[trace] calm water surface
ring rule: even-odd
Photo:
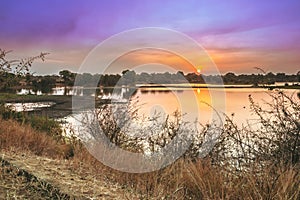
[[[211,116],[213,112],[213,108],[210,106],[214,101],[214,108],[218,110],[219,106],[224,103],[225,113],[226,115],[230,116],[234,114],[233,118],[239,123],[250,123],[255,117],[252,113],[250,108],[249,95],[253,98],[255,102],[259,103],[262,107],[266,108],[265,103],[271,101],[270,91],[260,88],[228,88],[223,90],[221,89],[204,88],[190,89],[183,90],[179,89],[171,92],[167,90],[162,90],[159,88],[148,88],[144,89],[139,89],[132,99],[138,99],[141,105],[140,110],[140,114],[144,114],[148,115],[156,110],[166,112],[164,113],[170,114],[177,109],[189,115],[196,116],[192,113],[198,113],[199,118],[198,118],[201,123],[206,123],[211,121]],[[294,94],[295,98],[297,90],[284,90],[289,96]],[[198,110],[195,110],[194,100],[198,103]],[[218,94],[214,98],[211,94],[212,92]],[[219,94],[221,98],[224,93],[224,98],[217,99]],[[180,110],[183,106],[184,111]]]
[[[162,113],[171,116],[173,112],[177,110],[186,114],[183,120],[193,122],[196,118],[200,123],[204,124],[212,122],[214,110],[210,105],[214,102],[214,108],[218,110],[220,115],[225,114],[233,118],[239,127],[250,124],[252,126],[257,124],[257,117],[251,112],[249,98],[249,94],[256,103],[260,104],[264,108],[268,107],[264,104],[271,101],[270,90],[259,88],[229,88],[225,89],[211,88],[210,89],[204,88],[176,88],[146,87],[137,89],[134,93],[130,93],[129,89],[123,88],[119,89],[114,92],[110,90],[110,93],[101,95],[104,98],[111,98],[116,101],[126,100],[122,102],[128,102],[128,95],[133,102],[138,102],[134,104],[135,108],[138,108],[138,112],[139,116],[152,116],[156,113]],[[81,118],[81,114],[73,114],[63,119],[67,122],[66,126],[72,127],[76,131],[80,132],[78,122]],[[296,98],[298,90],[283,90],[289,95],[294,95],[296,101],[300,101]],[[225,109],[222,112],[217,109],[222,107],[223,104]],[[224,95],[224,99],[222,99],[222,95]],[[212,93],[216,94],[213,97]]]
[[[97,96],[104,99],[111,99],[119,102],[126,103],[130,100],[134,102],[140,116],[150,116],[155,114],[153,113],[161,113],[165,115],[172,115],[173,112],[177,110],[184,114],[185,114],[184,120],[194,121],[196,119],[204,124],[211,122],[214,118],[212,117],[215,109],[219,111],[219,114],[225,114],[231,117],[233,113],[233,118],[239,125],[251,123],[255,123],[256,116],[251,112],[249,98],[250,94],[254,101],[266,108],[265,103],[271,101],[270,93],[272,93],[266,89],[260,88],[253,88],[246,85],[242,88],[228,88],[223,89],[217,88],[185,88],[186,85],[179,85],[179,88],[174,85],[166,85],[166,87],[147,87],[144,85],[139,85],[145,87],[140,87],[136,89],[124,88],[104,88],[97,90],[97,94],[95,94],[95,88],[90,88],[84,89],[81,87],[71,88],[65,93],[64,87],[54,88],[50,95],[62,95],[64,94],[81,96],[88,95]],[[66,121],[74,124],[74,117],[78,119],[78,114],[74,114],[65,118]],[[300,101],[296,98],[298,90],[290,90],[283,90],[289,95],[294,95],[296,101]],[[26,94],[30,91],[24,89],[18,92],[20,94]],[[194,84],[191,86],[205,86],[202,84]],[[47,102],[46,107],[51,106],[51,102]],[[37,91],[37,95],[41,95],[41,92]],[[19,110],[21,106],[17,105]],[[235,87],[235,85],[230,86]]]

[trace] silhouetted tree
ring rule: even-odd
[[[20,59],[10,60],[6,58],[8,53],[12,52],[10,51],[6,51],[0,48],[0,90],[7,89],[10,87],[14,86],[19,84],[20,78],[21,77],[23,77],[30,72],[30,68],[32,64],[36,59],[41,59],[43,62],[45,57],[48,53],[41,53],[40,55],[32,57]]]
[[[131,85],[135,85],[136,79],[136,75],[135,71],[128,70],[124,70],[123,72],[122,70],[122,75],[121,79],[120,84]]]
[[[75,74],[71,72],[68,70],[63,70],[59,72],[59,74],[62,78],[64,82],[64,88],[65,86],[64,95],[68,94],[67,93],[67,86],[73,86],[74,82]]]

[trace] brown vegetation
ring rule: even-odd
[[[27,125],[21,125],[17,122],[12,120],[6,120],[0,119],[0,146],[2,151],[7,151],[25,152],[29,151],[37,155],[46,156],[53,158],[60,158],[67,157],[70,153],[71,145],[56,140],[52,137],[45,133],[34,130],[31,126]]]

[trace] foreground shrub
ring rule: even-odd
[[[253,167],[253,165],[259,165],[261,170],[270,165],[270,164],[279,165],[283,163],[287,165],[294,165],[299,164],[300,148],[300,107],[299,100],[294,96],[289,96],[280,91],[269,93],[271,101],[261,105],[257,104],[253,99],[251,95],[249,95],[250,107],[253,114],[253,118],[252,123],[245,126],[237,126],[233,118],[226,117],[226,122],[224,126],[218,142],[210,154],[210,157],[215,165],[219,165],[230,169],[239,170],[247,170]]]

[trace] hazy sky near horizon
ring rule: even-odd
[[[98,44],[113,35],[129,29],[147,27],[159,27],[171,29],[181,32],[194,39],[205,48],[222,73],[232,71],[238,73],[257,73],[252,67],[261,67],[267,71],[293,73],[299,72],[300,60],[300,0],[254,0],[250,1],[236,0],[167,0],[163,1],[155,0],[97,0],[45,0],[41,1],[29,0],[24,1],[10,0],[1,0],[0,13],[0,48],[13,51],[10,56],[24,57],[36,55],[40,52],[49,52],[45,62],[36,61],[32,69],[39,74],[52,74],[64,69],[76,71],[88,53]],[[127,66],[125,62],[123,68],[115,71],[118,73]],[[203,73],[210,71],[203,66]],[[186,72],[191,70],[186,68]]]

